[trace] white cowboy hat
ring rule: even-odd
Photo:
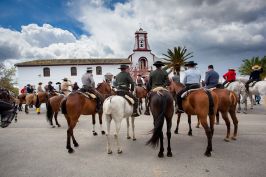
[[[252,65],[252,70],[260,70],[261,68],[262,67],[258,65],[254,65],[253,67]]]

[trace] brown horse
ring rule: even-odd
[[[151,139],[145,144],[150,145],[154,148],[158,146],[159,141],[160,139],[160,149],[158,155],[159,158],[164,157],[163,135],[162,129],[164,123],[164,119],[166,119],[167,127],[167,137],[168,141],[167,154],[168,157],[172,157],[171,147],[170,143],[171,135],[172,117],[174,112],[173,99],[172,95],[167,91],[165,90],[161,90],[157,92],[151,92],[151,94],[149,98],[150,108],[151,111],[153,116],[154,122],[154,129],[152,130],[153,134],[151,138]]]
[[[18,103],[18,110],[21,111],[22,111],[22,104],[26,104],[26,99],[25,99],[27,94],[26,93],[22,93],[20,94],[19,94],[17,98],[18,98],[19,102]]]
[[[214,130],[214,126],[215,116],[217,112],[218,106],[218,97],[216,93],[212,91],[212,92],[205,91],[204,89],[200,89],[189,93],[182,101],[182,105],[185,112],[188,116],[189,120],[191,120],[191,115],[197,115],[198,119],[204,128],[207,137],[208,143],[205,153],[206,156],[211,156],[212,146],[212,138]],[[184,85],[180,83],[176,83],[176,89],[178,93],[183,87],[184,89]],[[210,126],[208,126],[207,117],[209,114]],[[192,129],[191,131],[190,129],[191,133],[192,135]],[[213,106],[212,104],[213,101]]]
[[[147,115],[149,115],[147,109],[148,105],[147,107],[147,97],[146,99],[147,95],[147,89],[143,88],[145,87],[140,86],[136,86],[135,89],[135,94],[138,99],[138,105],[139,103],[138,108],[141,115],[141,110],[143,110],[142,103],[143,103],[142,100],[144,97],[145,101],[145,110],[146,108],[145,113]]]
[[[35,105],[37,99],[37,95],[34,93],[30,93],[32,94],[27,94],[25,98],[26,103],[25,104],[25,113],[28,114],[29,112],[28,107],[33,107],[31,106]]]

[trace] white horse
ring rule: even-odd
[[[266,98],[266,81],[264,80],[265,81],[260,81],[256,82],[254,86],[250,87],[249,86],[249,91],[248,95],[251,101],[251,109],[253,109],[254,102],[253,95],[261,95],[259,96],[264,97],[264,102]]]
[[[247,111],[247,95],[248,97],[244,83],[242,81],[236,80],[238,81],[235,81],[229,84],[227,88],[226,89],[230,90],[234,92],[235,92],[238,97],[238,108],[237,112],[239,113],[241,110],[241,98],[242,96],[242,101],[244,104],[245,105],[243,113],[244,112],[246,115]]]
[[[114,95],[116,96],[111,96],[106,99],[103,104],[103,115],[104,113],[106,117],[107,127],[107,153],[111,155],[112,151],[110,141],[110,124],[112,119],[114,120],[116,129],[116,132],[114,136],[115,139],[117,144],[117,151],[119,154],[123,152],[122,151],[119,141],[119,137],[118,137],[121,126],[121,122],[123,118],[127,118],[127,138],[130,139],[129,132],[129,117],[132,115],[133,111],[133,105],[130,105],[126,99],[121,96],[120,96]],[[135,132],[134,127],[135,129],[134,121],[134,117],[131,117],[132,124],[133,140],[136,140],[135,136]]]

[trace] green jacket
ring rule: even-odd
[[[148,90],[150,90],[154,88],[159,86],[166,87],[169,83],[168,75],[166,71],[160,69],[156,69],[156,70],[150,73],[150,76],[148,86]]]
[[[116,80],[115,87],[119,89],[123,89],[128,90],[130,89],[132,92],[134,89],[134,82],[129,73],[127,72],[122,72],[124,71],[120,72],[116,77]],[[131,85],[131,89],[130,87]]]

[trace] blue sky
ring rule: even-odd
[[[266,55],[266,0],[260,0],[240,0],[169,0],[165,1],[157,0],[128,0],[124,1],[100,0],[0,0],[0,61],[7,63],[13,63],[28,59],[63,58],[126,58],[132,53],[134,42],[134,33],[141,26],[148,34],[148,39],[152,52],[159,57],[164,53],[176,46],[185,46],[194,55],[193,59],[198,63],[201,70],[205,71],[209,64],[213,64],[220,73],[224,72],[230,67],[238,68],[241,64],[243,59]]]

